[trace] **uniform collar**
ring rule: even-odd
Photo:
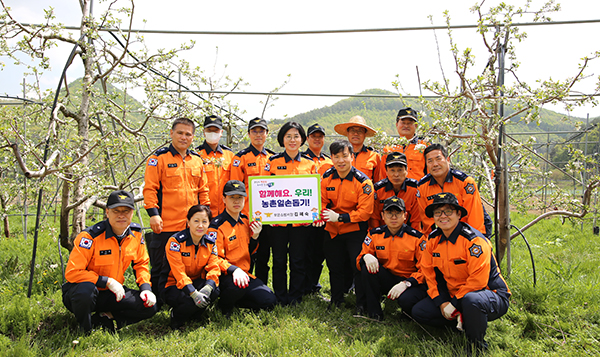
[[[106,219],[106,222],[105,239],[110,239],[108,238],[115,237],[119,242],[119,239],[116,234],[112,231],[112,227],[110,224],[108,219]],[[121,240],[132,234],[131,227],[128,227],[126,231]]]
[[[367,145],[366,147],[363,143],[362,149],[357,152],[355,152],[355,154],[359,154],[361,152],[367,152],[369,151]]]
[[[196,149],[199,150],[205,150],[207,154],[209,154],[214,151],[218,153],[223,154],[223,151],[220,144],[217,144],[217,146],[216,150],[212,150],[212,149],[209,144],[205,140],[201,146]]]
[[[453,182],[453,170],[454,169],[450,168],[444,181],[445,182]],[[435,179],[432,174],[430,179],[429,186],[432,186],[437,183],[436,179]]]
[[[284,158],[286,163],[290,162],[295,160],[296,161],[300,162],[301,160],[301,155],[300,151],[295,158],[291,158],[287,153],[286,151],[283,152],[283,156]]]
[[[193,239],[191,236],[191,234],[189,228],[186,228],[183,232],[185,239],[186,246],[195,246]],[[205,247],[207,247],[205,237],[206,239],[206,233],[201,239],[199,243],[201,245]]]
[[[315,158],[324,159],[325,157],[322,151],[321,151],[320,155],[317,156],[309,147],[304,153],[313,159]]]
[[[389,179],[389,178],[384,179],[387,180],[385,187],[385,191],[391,191],[394,189],[393,185]],[[400,189],[406,192],[406,179],[405,179],[402,184]]]
[[[385,231],[384,238],[388,238],[394,236],[398,237],[402,237],[408,225],[404,224],[402,226],[395,235],[391,233],[386,224],[385,229]]]
[[[440,228],[440,238],[439,243],[441,243],[445,240],[446,240],[455,245],[457,240],[463,227],[463,224],[460,220],[457,225],[449,237],[445,237],[444,233],[442,232]]]
[[[356,170],[354,166],[352,166],[349,172],[345,178],[343,179],[341,179],[337,171],[338,170],[334,168],[335,171],[334,172],[332,175],[332,179],[337,179],[352,181],[355,175]]]
[[[169,146],[169,150],[172,154],[174,156],[179,155],[179,153],[174,147],[171,143]],[[186,150],[186,156],[190,154],[190,152],[189,148],[187,149]]]
[[[261,154],[268,156],[268,154],[264,145],[262,151],[258,151],[251,143],[249,147],[249,148],[254,155],[257,156]]]
[[[223,212],[223,217],[232,227],[236,225],[238,223],[242,223],[241,218],[242,220],[242,216],[241,212],[238,221],[237,221],[230,215],[229,214],[226,209]]]

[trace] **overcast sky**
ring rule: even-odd
[[[271,36],[181,35],[144,35],[150,49],[174,47],[191,39],[197,40],[194,49],[183,55],[191,64],[205,68],[209,74],[215,68],[217,74],[243,78],[251,84],[244,91],[267,92],[279,86],[291,75],[291,80],[281,91],[287,93],[354,94],[373,87],[394,91],[392,83],[398,73],[405,94],[419,95],[416,67],[418,66],[421,80],[442,80],[434,31],[419,31]],[[287,31],[430,26],[428,15],[433,15],[433,25],[444,25],[443,10],[449,10],[453,25],[476,24],[477,16],[468,10],[476,1],[323,1],[225,1],[144,0],[136,2],[133,28],[159,30],[250,31]],[[521,78],[532,85],[536,80],[563,79],[575,74],[582,57],[600,49],[595,35],[600,31],[600,23],[593,24],[527,27],[522,29],[530,36],[517,47]],[[79,26],[81,12],[77,0],[3,0],[14,11],[14,15],[20,22],[39,23],[43,18],[43,9],[54,6],[58,20],[66,25]],[[291,116],[334,103],[343,98],[297,97],[280,97],[275,107],[268,110],[265,117],[269,119]],[[600,18],[600,1],[569,0],[563,2],[561,12],[550,15],[553,20],[587,20]],[[0,94],[19,95],[24,70],[15,67],[5,58],[0,58],[4,66],[0,74]],[[478,71],[482,71],[488,57],[482,50],[482,42],[473,29],[453,31],[458,48],[472,47],[477,55]],[[51,51],[53,71],[44,77],[41,85],[55,89],[60,72],[71,48],[70,44]],[[261,115],[264,96],[238,95],[231,98],[247,111],[244,117],[249,118]],[[437,36],[445,75],[456,82],[446,31],[437,30]],[[587,74],[594,76],[576,89],[587,93],[591,92],[600,72],[600,59]],[[600,108],[589,106],[575,110],[572,114],[580,117],[600,115]],[[81,66],[69,69],[70,81],[81,76]],[[106,4],[95,1],[95,14],[99,13]],[[523,4],[525,1],[507,0],[512,4]],[[530,22],[529,16],[514,22]],[[559,106],[549,108],[563,112]],[[499,1],[486,1],[488,6]],[[124,7],[129,2],[120,0]]]

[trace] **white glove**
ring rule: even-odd
[[[401,282],[393,286],[390,290],[387,296],[388,298],[392,300],[396,300],[407,288],[406,283],[405,281],[401,281]]]
[[[250,228],[252,232],[253,233],[252,238],[256,239],[259,235],[262,230],[262,222],[260,221],[255,221],[250,224]]]
[[[232,275],[234,284],[238,287],[240,288],[244,288],[248,287],[250,278],[249,277],[246,272],[239,268],[237,268],[233,273]]]
[[[376,257],[371,254],[366,254],[362,257],[366,265],[367,269],[369,273],[374,274],[378,272],[379,270],[379,263]]]
[[[463,321],[462,314],[459,312],[457,316],[457,324],[456,328],[460,331],[463,331]]]
[[[210,303],[210,296],[213,290],[213,289],[212,285],[206,284],[199,290],[201,291],[196,290],[190,294],[190,296],[194,301],[197,307],[202,308],[206,308]]]
[[[147,307],[151,307],[155,305],[156,303],[156,297],[152,291],[150,290],[145,290],[140,292],[140,297],[144,302],[144,306]]]
[[[442,309],[442,313],[445,319],[450,320],[454,319],[456,315],[453,316],[457,309],[450,303],[448,301],[448,304]]]
[[[337,222],[340,215],[334,211],[330,209],[324,209],[322,213],[322,218],[327,222]]]
[[[125,295],[125,292],[123,286],[119,282],[114,279],[110,277],[109,277],[106,285],[108,289],[114,293],[116,297],[116,301],[119,302],[122,300]]]

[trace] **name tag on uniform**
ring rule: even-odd
[[[335,187],[328,187],[327,186],[326,191],[335,191]]]
[[[254,162],[252,163],[248,163],[247,166],[250,167],[256,166],[256,163]]]
[[[234,236],[229,237],[229,241],[233,241],[234,240],[237,238],[235,234]]]
[[[437,253],[436,252],[432,253],[432,256],[435,257],[441,257],[440,254],[441,253]]]
[[[190,257],[190,252],[181,252],[182,257]]]
[[[280,170],[286,170],[287,168],[287,166],[278,166],[277,169]]]
[[[385,250],[385,246],[376,246],[376,250]]]
[[[111,250],[101,250],[99,253],[100,256],[109,255],[111,254]]]
[[[176,163],[169,163],[168,166],[170,168],[176,167],[179,165]]]

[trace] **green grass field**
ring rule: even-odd
[[[25,241],[20,233],[8,239],[0,238],[0,356],[66,355],[71,356],[201,356],[461,356],[466,343],[464,336],[457,332],[418,325],[402,314],[393,302],[385,304],[385,321],[378,322],[352,316],[353,308],[326,311],[327,303],[316,297],[308,297],[299,305],[256,314],[243,310],[237,311],[229,321],[215,308],[207,312],[205,321],[192,324],[182,331],[172,331],[168,326],[168,312],[164,309],[151,319],[125,328],[112,335],[99,330],[86,337],[79,334],[74,317],[63,307],[60,290],[62,278],[55,228],[42,228],[38,249],[32,298],[28,300],[27,295],[33,233]],[[520,237],[512,241],[512,274],[506,279],[513,294],[509,312],[501,319],[490,323],[486,339],[490,345],[489,356],[600,356],[600,237],[592,234],[591,222],[586,221],[582,231],[580,224],[561,223],[560,219],[549,219],[525,232],[534,254],[537,271],[537,286],[533,288],[533,274],[526,246]],[[514,215],[512,223],[520,227],[532,217]],[[326,296],[330,291],[326,270],[321,277]],[[128,275],[127,285],[134,287],[132,274]],[[20,226],[17,219],[12,225],[15,229]],[[63,249],[65,264],[69,253]],[[348,296],[347,301],[353,304],[353,296]]]

